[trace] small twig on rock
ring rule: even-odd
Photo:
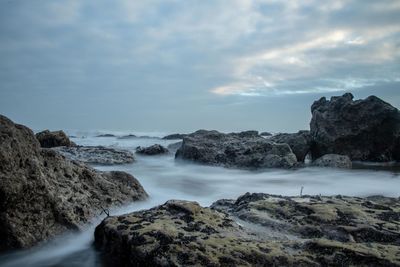
[[[103,211],[99,214],[102,215],[103,213],[106,214],[107,217],[111,216],[110,215],[110,211],[109,210],[104,208],[101,206],[100,206],[102,210]]]

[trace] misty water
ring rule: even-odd
[[[287,195],[299,195],[303,186],[303,194],[342,195],[360,196],[379,195],[398,197],[400,185],[400,170],[394,166],[382,166],[373,164],[365,165],[356,165],[355,169],[347,170],[309,167],[292,170],[271,169],[259,171],[248,171],[205,166],[174,160],[174,154],[161,156],[136,156],[136,162],[131,164],[110,166],[93,166],[100,170],[121,170],[132,174],[138,179],[150,196],[148,200],[141,202],[136,202],[123,207],[111,210],[111,215],[116,215],[153,207],[171,199],[181,199],[197,201],[204,206],[208,206],[218,199],[227,198],[235,198],[247,192],[260,192]],[[96,218],[82,232],[65,234],[44,245],[36,247],[30,250],[8,254],[0,256],[0,266],[14,267],[25,266],[101,266],[100,258],[97,252],[92,248],[94,228],[105,215]],[[158,138],[136,138],[122,139],[115,137],[94,137],[96,133],[87,133],[69,133],[77,137],[71,139],[79,145],[101,145],[128,149],[134,151],[137,146],[147,146],[157,143],[165,146],[180,140],[162,140]],[[151,133],[142,135],[155,136],[162,135],[159,133]]]

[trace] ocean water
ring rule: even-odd
[[[299,195],[303,186],[303,194],[337,195],[335,194],[358,196],[381,195],[396,197],[400,197],[400,168],[392,165],[384,166],[373,164],[357,164],[354,169],[348,170],[309,167],[293,170],[270,169],[261,171],[248,171],[205,166],[174,160],[174,154],[159,156],[142,156],[136,155],[136,162],[131,164],[110,166],[93,166],[100,170],[122,170],[130,173],[138,179],[150,196],[148,200],[141,202],[136,202],[120,208],[111,210],[111,215],[116,215],[153,207],[163,203],[170,199],[182,199],[196,201],[202,205],[209,206],[215,201],[222,198],[235,198],[247,192],[260,192],[287,195]],[[91,266],[102,266],[98,253],[92,248],[94,227],[101,221],[102,217],[97,217],[81,233],[68,233],[55,239],[47,244],[25,251],[10,253],[0,256],[0,266],[14,267],[27,266],[41,267],[48,266],[58,267]],[[95,132],[67,132],[75,137],[71,139],[79,145],[100,145],[126,149],[134,151],[137,146],[147,146],[158,143],[165,146],[180,140],[163,140],[158,138],[166,133],[133,133],[137,135],[150,136],[154,138],[133,138],[125,139],[117,138],[130,133],[114,133],[117,137],[94,137],[102,133],[110,133],[105,131]]]

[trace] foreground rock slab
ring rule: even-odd
[[[399,225],[400,199],[377,197],[365,198],[343,197],[305,197],[301,198],[277,196],[265,194],[247,194],[235,200],[221,200],[213,204],[212,209],[199,206],[196,202],[173,200],[152,209],[115,217],[107,217],[95,230],[95,243],[109,266],[329,266],[400,266],[400,236]]]
[[[36,134],[36,138],[37,138],[42,148],[50,148],[54,147],[65,146],[69,147],[76,146],[76,144],[69,139],[69,138],[62,130],[58,131],[52,131],[46,130]]]
[[[111,148],[107,147],[99,146],[78,146],[74,147],[57,147],[53,149],[67,158],[71,160],[79,161],[84,163],[91,164],[110,165],[131,163],[135,161],[133,153],[127,150]]]
[[[137,180],[132,176],[123,172],[100,172],[78,162],[72,162],[54,150],[41,148],[39,143],[30,129],[22,125],[15,124],[7,118],[0,115],[0,251],[14,249],[30,247],[42,241],[48,240],[56,235],[68,230],[78,230],[93,217],[99,215],[103,209],[137,200],[145,199],[147,194]]]
[[[175,157],[179,159],[183,159],[205,164],[229,167],[253,169],[266,168],[288,168],[296,166],[297,162],[296,156],[292,152],[288,144],[280,144],[272,142],[258,135],[258,131],[250,131],[239,133],[234,133],[226,134],[215,131],[200,130],[185,137],[184,138],[181,146],[177,151]]]
[[[350,156],[350,160],[386,162],[384,161],[400,160],[400,112],[394,107],[375,96],[371,96],[363,100],[359,100],[353,101],[353,95],[348,93],[338,97],[332,97],[329,101],[324,97],[319,100],[314,102],[311,108],[312,114],[312,118],[310,126],[314,144],[311,151],[313,159],[318,158],[326,154],[337,154]]]

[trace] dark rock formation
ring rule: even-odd
[[[107,147],[99,146],[77,146],[75,147],[57,147],[52,149],[61,154],[67,158],[71,160],[79,161],[84,163],[91,164],[110,165],[131,163],[135,161],[133,153],[127,150],[111,148]]]
[[[269,132],[261,132],[260,135],[266,137],[271,136],[273,135]]]
[[[171,134],[163,137],[162,139],[167,140],[177,140],[182,139],[188,134],[181,134],[177,133],[175,134]]]
[[[95,137],[117,137],[113,134],[100,134]]]
[[[65,146],[70,147],[75,146],[77,145],[68,138],[68,137],[62,130],[58,131],[52,131],[46,130],[36,134],[36,138],[40,143],[41,147],[46,148],[50,148],[54,147]]]
[[[348,197],[307,197],[299,198],[275,196],[264,194],[247,194],[236,200],[222,200],[213,204],[213,209],[200,207],[196,202],[173,200],[152,209],[115,217],[107,217],[95,230],[95,246],[101,251],[106,263],[110,266],[292,266],[400,266],[400,240],[399,223],[400,201],[396,199],[379,197],[365,199]]]
[[[257,169],[258,168],[287,168],[294,167],[297,163],[296,157],[292,152],[290,148],[287,144],[278,144],[271,142],[264,138],[258,135],[257,131],[250,131],[239,133],[224,134],[214,131],[201,130],[184,137],[182,145],[176,153],[176,158],[189,160],[200,163],[214,165],[218,165],[228,167]]]
[[[93,217],[99,215],[102,209],[140,199],[144,199],[147,195],[137,180],[129,174],[121,172],[100,172],[77,162],[71,162],[53,150],[41,148],[34,134],[29,128],[14,123],[6,117],[0,115],[0,251],[19,248],[26,248],[48,239],[67,230],[78,230]]]
[[[117,138],[119,139],[128,139],[137,138],[137,136],[133,134],[128,134],[130,135],[127,135],[123,136]]]
[[[350,168],[352,167],[352,163],[349,157],[344,155],[330,154],[326,154],[313,162],[312,165],[320,167],[325,167],[344,168]]]
[[[379,161],[377,162],[396,160],[400,160],[400,113],[396,108],[385,102],[375,96],[371,96],[363,100],[353,101],[353,95],[349,93],[339,97],[332,97],[330,101],[326,100],[324,97],[313,103],[311,108],[312,114],[312,119],[310,124],[311,132],[314,142],[312,149],[312,154],[313,160],[327,154],[333,154],[348,155],[352,160],[371,161]]]
[[[139,147],[136,149],[136,153],[144,155],[156,155],[165,154],[169,152],[167,148],[164,147],[159,144],[154,144],[154,145],[147,147]]]
[[[312,140],[311,136],[309,131],[304,130],[296,133],[283,133],[277,134],[269,138],[269,140],[278,143],[286,143],[289,145],[296,157],[299,162],[304,162],[304,160],[306,156],[310,151]]]

